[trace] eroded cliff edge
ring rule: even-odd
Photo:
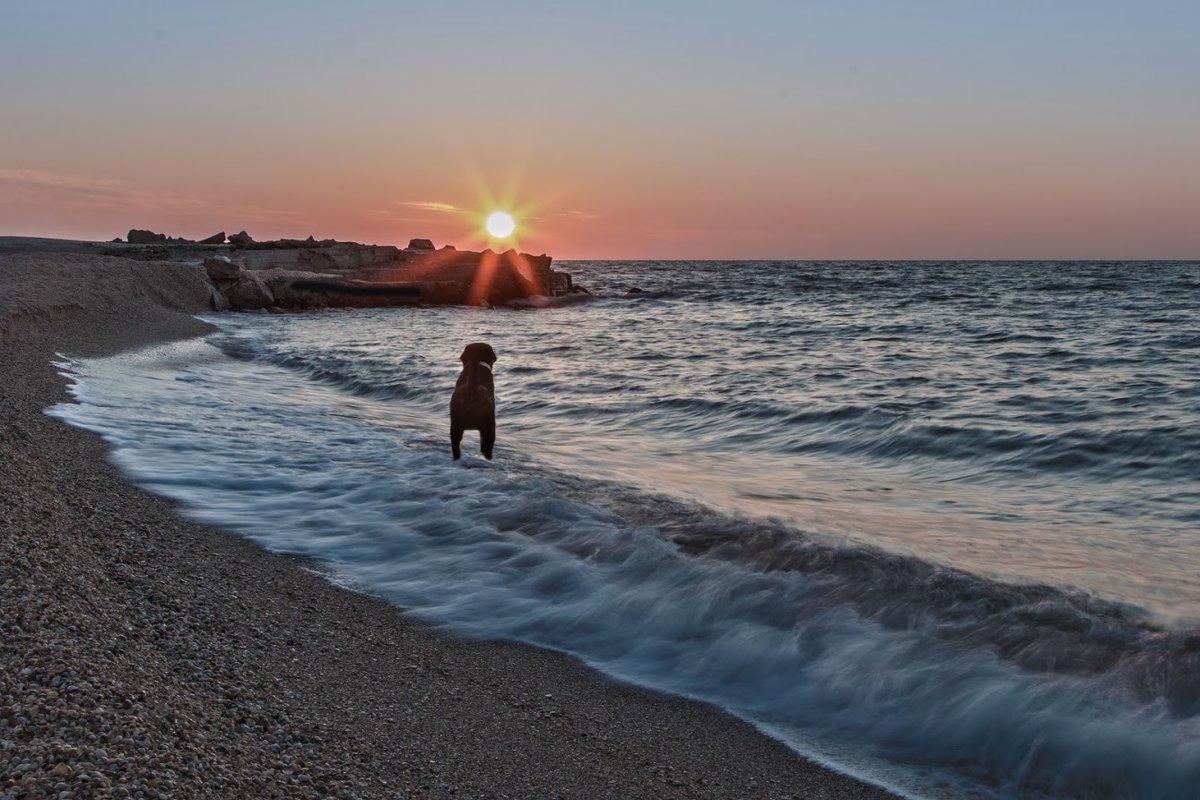
[[[509,250],[503,252],[458,250],[449,245],[437,250],[429,239],[413,239],[407,248],[310,239],[256,242],[243,232],[218,242],[216,236],[198,243],[135,230],[130,232],[129,240],[103,244],[103,254],[141,260],[166,260],[202,264],[213,285],[212,306],[218,310],[290,310],[333,307],[368,307],[410,305],[464,305],[491,306],[551,303],[587,294],[576,288],[569,274],[551,269],[552,257]]]
[[[234,248],[228,253],[205,257],[205,269],[215,287],[214,307],[247,310],[263,308],[296,309],[332,307],[368,307],[423,304],[497,306],[531,298],[566,297],[576,293],[570,274],[551,269],[551,256],[535,256],[511,250],[498,253],[489,249],[481,252],[413,247],[404,248],[338,243],[301,247]]]

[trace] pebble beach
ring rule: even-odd
[[[616,684],[563,655],[516,644],[453,639],[407,617],[400,608],[328,583],[312,561],[268,553],[236,534],[185,521],[170,502],[137,489],[109,462],[104,441],[44,415],[45,407],[70,400],[53,363],[57,355],[99,356],[166,340],[204,335],[210,328],[193,315],[208,311],[211,289],[200,266],[59,252],[44,244],[0,251],[0,798],[207,797],[476,797],[885,798],[891,794],[818,766],[716,708]]]

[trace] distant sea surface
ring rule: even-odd
[[[513,639],[567,652],[617,678],[720,705],[810,757],[916,797],[1197,797],[1200,785],[1200,264],[1196,263],[849,263],[587,262],[561,265],[598,297],[578,306],[534,311],[433,308],[210,317],[219,334],[111,359],[67,363],[78,402],[49,412],[109,438],[118,463],[142,486],[176,499],[197,519],[240,532],[271,550],[315,556],[336,581],[383,596],[458,635]],[[495,462],[483,460],[469,431],[463,462],[449,458],[447,406],[464,344],[486,340],[497,350],[498,440]]]

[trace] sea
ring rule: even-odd
[[[518,641],[570,654],[613,679],[717,705],[809,758],[914,798],[1200,798],[1200,263],[970,263],[621,261],[561,263],[593,297],[572,306],[523,310],[446,307],[211,315],[213,335],[98,360],[61,359],[75,400],[47,413],[107,438],[115,461],[140,486],[178,501],[188,517],[240,533],[271,551],[309,556],[333,582],[381,597],[455,636]],[[464,345],[479,340],[494,347],[499,441],[489,462],[469,431],[462,461],[450,459],[447,407]]]

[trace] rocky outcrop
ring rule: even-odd
[[[235,280],[218,282],[214,280],[214,285],[221,291],[230,308],[237,310],[249,310],[264,309],[277,305],[276,298],[261,273],[253,271],[241,271]]]
[[[372,307],[437,303],[454,291],[435,282],[372,282],[349,279],[331,274],[279,269],[263,270],[240,270],[235,277],[213,281],[214,285],[228,307],[234,310],[296,310],[335,307]]]
[[[131,244],[153,244],[167,241],[168,237],[164,234],[155,232],[148,230],[132,229],[127,234],[126,241]]]
[[[205,259],[206,273],[232,309],[355,307],[410,305],[508,305],[520,299],[571,295],[571,276],[550,270],[551,257],[526,255],[512,250],[501,253],[446,250],[414,251],[354,246],[349,249],[327,248],[290,253],[282,250],[239,252],[237,262],[220,258]],[[389,251],[384,259],[377,250]]]
[[[217,310],[280,310],[313,308],[457,304],[483,306],[513,305],[523,300],[523,307],[545,307],[562,304],[546,300],[580,295],[568,274],[551,269],[551,257],[509,251],[459,251],[449,245],[438,251],[429,239],[413,239],[405,249],[387,245],[366,245],[309,238],[254,242],[244,230],[228,237],[228,245],[219,243],[224,231],[198,243],[148,231],[133,229],[128,243],[115,243],[101,252],[129,259],[174,261],[201,264],[214,290],[210,305]]]
[[[212,257],[204,259],[203,265],[210,280],[216,282],[237,280],[241,273],[240,265],[232,263],[228,257]]]
[[[515,299],[537,295],[551,295],[553,282],[550,256],[535,256],[511,250],[499,254],[489,249],[482,252],[445,250],[422,252],[409,252],[403,266],[387,277],[393,280],[407,274],[455,286],[454,296],[444,302],[471,305],[503,305]]]
[[[246,271],[226,257],[209,257],[203,261],[205,272],[215,288],[211,305],[218,310],[234,309],[239,310],[251,310],[267,308],[276,305],[274,294],[261,273]]]
[[[182,237],[176,237],[141,229],[131,229],[127,235],[125,243],[137,245],[143,245],[172,244],[176,245],[191,244],[202,244],[206,245],[221,244],[225,243],[225,235],[223,231],[210,237],[198,241]],[[124,241],[119,238],[112,239],[112,243],[120,243]]]
[[[355,280],[317,273],[302,273],[283,271],[272,271],[272,275],[266,279],[279,306],[286,309],[341,307],[381,307],[430,303],[435,294],[435,287],[425,283],[373,282]]]
[[[280,242],[267,242],[236,249],[237,259],[248,269],[283,269],[335,273],[348,278],[371,280],[396,280],[395,271],[410,261],[410,251],[387,245],[364,245],[342,242],[305,244],[297,247],[275,247]]]
[[[329,247],[337,245],[345,245],[357,247],[364,246],[355,243],[347,242],[338,242],[332,239],[317,240],[311,235],[304,239],[292,239],[286,238],[275,240],[261,241],[243,241],[239,240],[238,245],[239,249],[248,250],[283,250],[306,249]]]
[[[590,293],[583,291],[578,291],[574,285],[572,277],[569,273],[559,271],[549,270],[549,296],[564,296],[578,294],[590,295]]]
[[[210,294],[210,305],[212,310],[219,311],[224,311],[231,310],[231,306],[226,295],[214,286]]]

